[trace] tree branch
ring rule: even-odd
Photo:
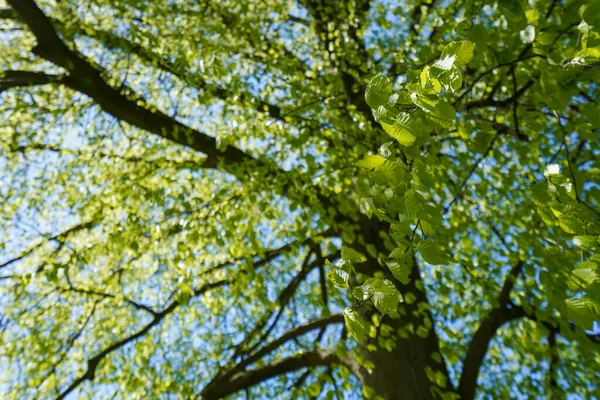
[[[17,13],[14,10],[10,9],[0,9],[0,19],[17,19],[18,17]]]
[[[510,105],[517,101],[535,82],[531,79],[515,92],[511,97],[501,100],[495,100],[491,98],[487,98],[470,102],[465,105],[465,109],[469,110],[477,108],[490,107],[502,108]]]
[[[556,339],[557,331],[551,330],[548,336],[548,344],[550,356],[549,366],[548,370],[549,386],[548,398],[553,399],[558,392],[557,369],[559,360],[558,356],[558,352],[556,346]]]
[[[68,386],[64,391],[60,393],[56,400],[62,400],[74,390],[87,380],[93,381],[99,364],[103,359],[112,353],[143,336],[151,330],[155,326],[159,324],[166,316],[171,314],[181,304],[175,300],[163,310],[154,314],[154,318],[147,324],[135,333],[112,344],[101,351],[95,356],[87,361],[87,370]],[[192,297],[196,297],[201,295],[208,291],[225,285],[231,282],[227,280],[223,280],[211,283],[194,290]]]
[[[69,72],[69,76],[62,80],[69,87],[89,96],[97,102],[104,111],[119,119],[172,141],[205,153],[208,157],[207,164],[215,167],[222,159],[228,167],[247,161],[257,164],[258,160],[233,147],[229,147],[225,150],[218,149],[216,139],[182,124],[159,111],[146,106],[140,106],[139,103],[146,104],[143,100],[134,94],[124,95],[118,90],[108,85],[101,77],[102,71],[83,59],[81,55],[70,50],[62,41],[52,26],[49,18],[45,16],[32,0],[9,0],[9,2],[29,27],[38,41],[38,45],[33,49],[34,53],[64,68]]]
[[[294,189],[291,181],[302,178],[300,174],[294,171],[288,172],[282,170],[270,161],[259,160],[235,147],[229,146],[224,149],[218,146],[215,138],[186,126],[158,110],[147,105],[143,99],[126,88],[123,92],[108,85],[101,76],[103,72],[86,60],[79,54],[69,49],[62,41],[52,26],[50,19],[39,9],[33,0],[9,0],[10,3],[37,38],[38,45],[33,49],[34,53],[66,69],[70,73],[61,82],[73,89],[89,96],[106,112],[118,119],[174,142],[201,152],[208,155],[203,167],[220,168],[243,180],[248,179],[248,171],[269,171],[272,177],[289,183],[280,188],[282,193],[304,203],[310,201],[310,191]],[[321,205],[331,204],[328,197],[322,194],[324,189],[320,188],[316,196]]]
[[[462,400],[471,400],[475,398],[478,374],[490,343],[498,329],[504,324],[518,318],[524,316],[523,311],[516,307],[508,308],[510,297],[510,293],[514,285],[515,280],[521,272],[524,264],[523,260],[519,260],[511,269],[506,278],[498,298],[496,306],[492,309],[488,315],[481,323],[474,335],[469,345],[462,369],[458,390]]]
[[[422,1],[415,5],[411,13],[410,21],[408,22],[408,26],[409,30],[405,42],[410,43],[414,43],[414,41],[419,32],[417,26],[421,19],[424,14],[423,11],[427,14],[432,9],[436,6],[437,0],[432,0],[430,1]],[[395,57],[391,64],[390,68],[388,70],[388,75],[396,76],[401,74],[400,69],[400,63],[397,61],[400,57]]]
[[[574,333],[578,331],[583,332],[586,338],[593,344],[600,346],[600,333],[588,333],[583,330],[573,323],[565,324],[559,324],[555,321],[540,320],[534,313],[525,311],[522,306],[516,306],[515,309],[518,309],[522,316],[528,318],[528,319],[544,326],[549,332],[553,332],[562,336],[567,337],[566,335]],[[563,329],[567,327],[567,330]]]
[[[58,75],[48,75],[43,73],[28,71],[20,71],[11,70],[0,72],[0,93],[6,90],[13,88],[21,87],[38,86],[56,83],[60,84],[64,78],[64,76]]]
[[[227,164],[234,165],[245,161],[258,162],[252,157],[233,147],[229,147],[224,151],[217,148],[216,139],[186,126],[171,118],[161,112],[139,104],[146,104],[143,100],[137,96],[132,94],[128,96],[122,95],[120,91],[108,85],[101,77],[102,72],[87,61],[83,59],[81,55],[70,50],[62,41],[54,29],[49,18],[48,19],[32,0],[9,0],[9,2],[32,31],[38,42],[37,46],[33,49],[34,53],[66,69],[70,75],[62,80],[69,87],[89,96],[97,102],[103,110],[117,118],[172,141],[205,153],[208,157],[208,164],[215,166],[222,160]]]
[[[170,60],[157,54],[141,45],[132,42],[122,37],[107,31],[98,30],[93,28],[88,32],[80,32],[87,36],[98,40],[105,46],[110,49],[116,49],[122,51],[127,54],[136,54],[145,64],[155,66],[198,89],[207,89],[219,99],[225,101],[230,101],[234,96],[238,96],[240,104],[248,101],[257,112],[266,112],[271,118],[285,122],[283,115],[284,113],[280,107],[257,98],[248,92],[240,93],[233,93],[216,84],[208,82],[197,74],[190,74],[185,71],[181,71],[177,64],[182,65],[179,59]]]
[[[307,255],[302,265],[301,269],[296,275],[280,293],[277,299],[277,303],[279,308],[275,317],[266,331],[261,334],[259,339],[249,348],[245,348],[250,342],[256,334],[262,330],[268,322],[274,311],[269,312],[265,317],[263,317],[241,343],[236,346],[237,350],[232,356],[230,361],[234,362],[236,358],[242,354],[246,354],[255,350],[262,342],[266,340],[278,321],[287,305],[294,295],[299,285],[314,268],[324,261],[324,259],[317,259],[310,263],[308,261],[312,252],[311,250]],[[332,260],[339,257],[339,251],[326,257],[325,259]]]
[[[0,264],[0,269],[7,267],[16,262],[22,260],[30,255],[35,251],[42,245],[50,241],[60,241],[65,238],[72,233],[81,230],[89,228],[93,225],[93,221],[89,221],[84,223],[73,226],[59,233],[52,236],[47,236],[42,240],[21,253],[20,255],[4,262],[5,263]]]
[[[262,358],[287,342],[316,329],[327,327],[329,325],[339,323],[343,323],[344,319],[342,314],[336,314],[331,316],[315,320],[288,332],[259,349],[254,353],[237,364],[232,366],[229,370],[214,377],[204,390],[212,390],[209,388],[216,386],[222,386],[236,374],[243,370],[248,366],[258,361]]]
[[[444,207],[443,214],[445,214],[451,209],[452,205],[458,201],[462,196],[463,190],[465,186],[475,172],[479,167],[481,163],[489,154],[492,150],[498,137],[500,132],[498,132],[492,139],[483,155],[476,160],[469,171],[459,187],[457,195],[451,200],[449,204]]]
[[[55,145],[42,143],[32,143],[25,145],[11,148],[12,151],[24,153],[31,151],[45,151],[85,158],[92,159],[102,158],[117,159],[127,162],[134,163],[142,163],[155,166],[158,164],[165,164],[159,166],[194,170],[203,169],[203,165],[193,160],[184,160],[182,161],[165,158],[158,158],[150,159],[138,156],[132,156],[128,157],[116,153],[99,151],[88,151],[83,149],[71,148],[66,148]]]
[[[177,66],[181,62],[177,58],[173,61],[159,55],[141,45],[132,42],[120,36],[108,31],[98,30],[91,26],[89,30],[79,30],[80,34],[93,38],[99,41],[106,47],[110,49],[123,51],[127,54],[135,54],[146,64],[155,66],[198,89],[204,89],[208,88],[216,97],[222,100],[228,100],[237,95],[228,91],[216,84],[211,84],[197,75],[188,74],[187,72],[182,72]],[[266,112],[271,117],[280,121],[285,121],[282,110],[279,106],[268,103],[255,97],[249,93],[239,93],[240,102],[249,101],[258,112]],[[0,10],[0,18],[11,19],[19,19],[18,14],[13,10]],[[52,23],[58,24],[61,22],[51,19]],[[0,92],[3,90],[0,85]]]
[[[257,369],[240,372],[232,376],[227,382],[223,382],[218,385],[212,385],[208,386],[200,393],[200,397],[204,400],[220,399],[224,397],[267,380],[271,378],[304,368],[309,367],[330,365],[341,362],[335,351],[318,349],[311,351],[297,354]]]
[[[139,331],[106,348],[89,360],[87,370],[56,398],[61,400],[86,380],[93,380],[98,365],[101,360],[111,353],[131,342],[144,335],[154,326],[160,323],[165,317],[173,312],[181,303],[175,301],[160,312],[154,311],[143,305],[136,303],[136,308],[145,309],[153,314],[153,319]],[[254,262],[254,268],[258,268],[292,246],[294,242],[269,251],[261,260]],[[195,290],[191,297],[197,297],[208,291],[232,283],[228,280],[220,280],[213,283],[207,284]],[[201,274],[201,277],[231,264],[231,262],[227,262],[213,267]],[[110,297],[113,296],[86,290],[85,293],[94,294]],[[327,231],[321,234],[324,235],[331,234],[331,231]],[[309,242],[313,238],[308,238],[302,244]]]
[[[39,389],[45,381],[56,372],[56,370],[63,361],[65,359],[77,340],[80,338],[83,332],[86,328],[90,320],[94,314],[97,306],[103,299],[101,299],[94,302],[93,307],[91,311],[87,316],[84,321],[81,325],[79,329],[68,341],[65,349],[58,359],[51,368],[49,373],[45,376],[37,386]]]
[[[267,177],[274,182],[283,183],[275,185],[277,193],[295,200],[307,206],[317,207],[323,210],[336,206],[333,200],[337,196],[326,188],[311,183],[308,177],[296,170],[285,171],[268,159],[259,159],[233,146],[218,147],[216,138],[189,127],[170,117],[148,104],[130,89],[123,85],[119,90],[107,84],[101,76],[106,73],[87,60],[80,54],[69,49],[59,37],[50,20],[38,7],[33,0],[7,0],[20,17],[30,28],[39,43],[32,49],[33,53],[67,70],[68,74],[61,83],[92,98],[105,112],[120,120],[173,142],[203,153],[208,157],[201,166],[205,168],[216,168],[229,173],[241,180],[245,181],[249,179],[248,175],[257,172],[262,174],[261,179]],[[341,221],[344,217],[338,213],[334,217]],[[309,187],[301,185],[304,181]]]
[[[295,16],[291,14],[288,14],[287,19],[290,21],[298,23],[308,27],[310,27],[310,21],[307,20],[303,18]]]
[[[72,292],[92,296],[97,296],[104,299],[107,298],[119,300],[117,299],[121,298],[114,295],[114,294],[102,292],[99,291],[71,286],[73,287],[61,289],[61,291],[66,292]],[[123,296],[121,299],[135,308],[149,313],[153,315],[157,314],[151,307],[135,301]]]
[[[257,361],[269,353],[290,340],[294,339],[306,333],[319,328],[323,328],[329,325],[337,323],[343,323],[344,319],[342,314],[333,314],[335,315],[315,320],[286,333],[280,337],[261,348],[238,364],[234,369],[238,370]]]
[[[320,262],[318,266],[319,272],[319,278],[320,288],[323,305],[323,309],[327,312],[329,312],[328,290],[327,285],[327,281],[325,269],[323,263]],[[318,259],[323,259],[320,249],[318,247],[317,251],[317,255]]]
[[[375,121],[371,109],[366,102],[362,90],[364,73],[361,69],[364,63],[368,65],[371,60],[360,32],[366,23],[366,19],[371,5],[371,0],[353,0],[352,10],[353,16],[350,18],[349,1],[339,1],[334,8],[327,6],[320,0],[302,0],[301,4],[308,10],[312,18],[312,26],[320,42],[323,51],[327,53],[327,57],[339,72],[339,77],[344,87],[349,103],[355,106],[375,130],[381,131],[381,126]],[[329,30],[332,25],[340,34],[346,37],[346,41],[336,42],[330,35]]]

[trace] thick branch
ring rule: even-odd
[[[280,121],[284,121],[282,109],[278,106],[264,101],[255,97],[248,92],[237,94],[229,91],[216,84],[210,83],[196,74],[190,74],[178,67],[181,62],[176,59],[172,61],[167,58],[159,55],[141,45],[132,42],[122,37],[109,32],[95,29],[92,35],[85,33],[87,35],[97,39],[105,46],[110,49],[116,49],[124,52],[127,54],[135,54],[145,63],[149,65],[153,65],[187,83],[198,89],[206,89],[217,98],[226,101],[232,101],[232,97],[239,97],[239,103],[249,102],[254,109],[260,112],[265,112],[271,117]]]
[[[205,153],[208,157],[208,164],[217,165],[221,159],[228,165],[234,165],[246,161],[258,162],[254,158],[231,146],[223,151],[217,148],[216,139],[198,131],[189,128],[159,111],[148,107],[137,105],[144,100],[133,95],[125,96],[118,90],[108,85],[101,77],[102,72],[79,55],[68,48],[58,36],[49,19],[42,12],[32,0],[8,0],[11,5],[30,28],[39,43],[34,49],[35,53],[69,71],[69,76],[63,80],[68,86],[89,96],[99,104],[103,110],[117,118],[172,141]]]
[[[92,29],[86,31],[82,29],[80,33],[98,40],[105,46],[110,49],[119,50],[128,54],[131,53],[136,55],[144,62],[149,65],[153,65],[185,82],[190,84],[198,89],[208,89],[218,98],[222,100],[229,100],[236,95],[215,84],[211,84],[197,75],[193,75],[181,70],[177,65],[180,64],[180,60],[176,60],[172,61],[155,53],[141,45],[128,40],[111,32],[102,30],[94,29],[90,27]],[[279,106],[271,104],[256,98],[249,93],[243,93],[238,95],[241,102],[249,101],[258,112],[267,112],[270,117],[284,122],[283,112]],[[0,10],[0,18],[9,19],[19,19],[18,14],[13,10]],[[60,23],[55,20],[50,20],[55,24]],[[0,85],[0,92],[3,90],[2,85]]]
[[[219,399],[243,389],[253,386],[274,377],[308,367],[332,365],[341,362],[335,351],[321,349],[298,354],[275,362],[260,368],[246,371],[236,374],[229,380],[218,385],[207,387],[201,392],[200,397],[205,400]]]
[[[0,19],[14,19],[18,18],[18,16],[16,12],[14,10],[10,9],[0,9]]]
[[[327,285],[327,281],[325,269],[323,264],[319,264],[319,279],[321,295],[322,300],[323,304],[323,309],[329,312],[328,290]]]
[[[558,353],[556,343],[556,332],[553,330],[549,332],[548,339],[548,344],[550,356],[549,366],[548,370],[549,386],[548,398],[553,399],[558,392],[557,369],[559,361],[558,357]]]
[[[344,322],[343,314],[334,314],[334,315],[316,320],[288,332],[272,342],[256,351],[256,352],[241,362],[236,367],[236,369],[240,369],[257,361],[269,353],[287,342],[315,329],[323,328],[331,324]]]
[[[478,374],[490,343],[496,332],[503,324],[523,316],[522,310],[516,307],[508,308],[510,293],[514,285],[514,282],[523,268],[524,262],[519,260],[511,269],[507,276],[498,298],[496,307],[492,309],[486,318],[482,321],[480,326],[475,333],[468,348],[464,362],[458,390],[462,400],[470,400],[475,398]]]
[[[248,348],[245,347],[250,344],[255,335],[263,329],[275,311],[272,311],[263,317],[239,345],[236,346],[237,350],[232,356],[230,361],[234,362],[237,357],[241,354],[249,353],[255,350],[262,342],[266,340],[281,316],[285,308],[296,292],[299,285],[313,269],[322,263],[326,259],[331,261],[340,256],[338,251],[324,258],[318,258],[312,262],[308,262],[312,252],[309,252],[306,257],[302,265],[301,269],[296,275],[280,293],[277,299],[277,303],[279,308],[275,317],[266,331],[262,333],[257,341],[253,345]]]
[[[60,83],[64,77],[59,75],[48,75],[43,73],[28,71],[20,71],[9,70],[0,73],[0,93],[8,89],[20,87],[24,87],[45,85],[55,83]]]
[[[210,390],[211,387],[224,385],[229,380],[248,366],[258,361],[287,342],[316,329],[327,327],[329,325],[339,323],[343,323],[344,319],[342,314],[336,314],[331,316],[315,320],[305,325],[301,326],[286,333],[258,350],[253,354],[243,360],[239,363],[231,367],[231,369],[214,377],[204,390]]]
[[[207,155],[205,167],[221,167],[226,171],[242,179],[247,179],[248,170],[270,171],[281,179],[286,175],[293,175],[281,170],[271,162],[259,160],[230,145],[225,149],[219,148],[215,138],[184,125],[176,120],[149,106],[138,96],[126,90],[124,93],[108,85],[101,77],[103,72],[67,47],[58,36],[50,21],[32,0],[10,0],[9,2],[37,37],[38,45],[33,49],[36,54],[66,69],[70,74],[60,82],[74,89],[89,96],[99,104],[102,109],[116,118],[172,141],[199,151]],[[298,192],[296,198],[305,199],[308,194]],[[282,189],[289,195],[290,189],[289,185]],[[323,203],[327,204],[326,197],[320,197]]]
[[[219,147],[215,138],[185,125],[149,105],[131,90],[125,87],[120,90],[112,87],[106,83],[102,77],[104,72],[85,59],[79,54],[69,49],[59,37],[50,20],[37,6],[33,0],[9,0],[9,2],[32,31],[39,44],[33,49],[34,53],[66,69],[70,73],[60,82],[71,88],[89,96],[106,112],[116,118],[168,140],[204,153],[207,157],[202,167],[217,168],[232,174],[241,180],[248,180],[248,174],[256,172],[263,173],[274,182],[285,183],[276,185],[277,193],[291,198],[306,205],[328,208],[333,205],[330,197],[334,195],[325,188],[314,186],[307,187],[299,183],[305,181],[310,185],[307,178],[297,171],[284,171],[271,161],[258,159],[233,146]]]

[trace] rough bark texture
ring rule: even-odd
[[[433,399],[436,391],[444,392],[453,391],[443,359],[440,354],[438,337],[433,327],[433,320],[429,308],[429,302],[426,295],[417,262],[413,258],[413,267],[410,276],[411,280],[406,286],[394,279],[395,283],[405,300],[400,306],[400,319],[393,319],[387,316],[382,319],[381,326],[389,326],[391,332],[389,337],[395,342],[390,350],[380,345],[379,337],[385,338],[386,334],[382,334],[382,328],[378,328],[378,337],[367,342],[361,349],[370,363],[375,367],[370,372],[363,368],[361,373],[362,383],[372,389],[376,395],[392,400],[420,400]],[[384,251],[383,242],[379,236],[378,231],[388,232],[389,228],[385,223],[370,221],[369,229],[362,232],[369,232],[369,239],[380,251]],[[374,309],[366,305],[358,310],[364,319],[370,320]],[[366,262],[372,274],[379,270],[385,272],[373,258]],[[377,350],[368,351],[369,344],[377,345]]]
[[[428,303],[424,293],[416,288],[414,284],[409,284],[405,289],[416,295],[417,299],[413,304],[405,304],[400,308],[405,314],[399,319],[385,318],[382,323],[393,328],[393,334],[397,335],[399,330],[409,337],[398,337],[395,341],[395,348],[391,351],[380,347],[375,351],[367,353],[367,359],[373,363],[375,367],[372,373],[363,372],[363,383],[373,389],[375,393],[387,399],[409,400],[414,399],[433,399],[433,383],[427,375],[433,376],[437,370],[447,377],[446,367],[443,362],[437,363],[433,357],[435,353],[439,354],[439,348],[437,336],[433,329],[429,329],[427,334],[422,337],[417,334],[419,327],[425,327],[425,321],[428,317],[429,311],[418,311],[421,306]],[[412,325],[413,329],[408,326]]]

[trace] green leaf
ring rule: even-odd
[[[350,261],[353,263],[361,263],[366,261],[367,260],[366,256],[351,248],[344,246],[342,246],[341,255],[342,259]]]
[[[444,101],[439,101],[436,106],[427,116],[430,119],[436,123],[444,127],[449,127],[456,117],[456,112],[454,108],[448,103]]]
[[[527,18],[520,1],[518,0],[503,0],[498,2],[500,12],[507,20],[508,24],[519,30],[525,28],[527,22]]]
[[[405,258],[408,252],[409,252],[406,245],[405,247],[397,247],[392,250],[388,257],[391,259],[396,259],[396,260]],[[406,240],[406,241],[410,246],[410,244],[411,243]]]
[[[394,277],[399,281],[405,285],[409,283],[411,279],[410,280],[411,266],[403,259],[389,259],[386,264],[389,269]]]
[[[598,275],[595,269],[589,268],[578,268],[573,271],[573,275],[574,275],[578,278],[583,281],[583,282],[586,286],[592,284],[598,280]]]
[[[394,161],[386,160],[384,163],[377,167],[372,171],[370,175],[374,182],[380,185],[388,186],[393,188],[403,183],[406,173],[406,169],[400,164]]]
[[[366,215],[367,215],[370,219],[376,207],[374,203],[374,201],[373,197],[363,197],[362,199],[361,197],[359,208],[360,206],[360,211]]]
[[[577,265],[573,272],[574,276],[579,279],[580,284],[588,286],[599,280],[598,279],[598,268],[599,264],[595,262],[591,261],[584,261]]]
[[[418,244],[416,249],[421,255],[424,261],[430,264],[435,265],[439,265],[446,264],[452,261],[452,259],[442,252],[436,243],[430,239],[426,239],[428,240],[423,241]]]
[[[354,338],[359,344],[363,344],[365,342],[367,335],[367,330],[364,321],[360,317],[357,312],[347,307],[344,312],[344,317],[345,323],[349,336]]]
[[[380,155],[385,158],[388,158],[392,156],[394,152],[394,143],[392,140],[381,145],[379,149],[379,155]]]
[[[571,298],[566,300],[567,309],[569,318],[583,329],[590,330],[593,328],[593,322],[598,319],[600,319],[600,310],[597,304],[595,304],[588,298],[583,297],[581,298]]]
[[[487,29],[482,24],[478,24],[472,25],[472,23],[470,28],[467,33],[466,37],[477,44],[480,48],[484,48],[489,39],[489,34]]]
[[[324,264],[331,268],[326,274],[329,280],[336,286],[342,288],[348,288],[348,282],[352,273],[354,272],[354,268],[351,261],[347,260],[342,260],[336,265],[331,264],[327,259]]]
[[[364,301],[369,299],[370,293],[366,291],[364,286],[360,285],[362,286],[357,286],[352,289],[352,293],[353,297],[360,301]]]
[[[390,280],[377,278],[369,278],[361,286],[354,288],[353,293],[354,297],[361,301],[365,301],[370,298],[377,309],[383,313],[395,317],[399,317],[397,309],[399,302],[403,301],[401,294]]]
[[[574,216],[564,215],[559,218],[559,226],[566,232],[572,234],[580,234],[585,232],[585,229],[581,220]]]
[[[452,106],[444,101],[439,99],[439,96],[434,92],[423,90],[420,85],[409,84],[405,86],[411,93],[411,98],[414,104],[424,111],[427,118],[444,127],[449,127],[456,116],[456,112]]]
[[[349,274],[348,274],[344,271],[336,268],[336,269],[331,270],[326,273],[328,279],[336,286],[342,288],[348,288],[348,284]]]
[[[585,5],[585,8],[583,12],[583,19],[590,25],[597,27],[600,25],[600,1],[591,1]]]
[[[417,216],[421,222],[420,228],[424,230],[426,226],[425,222],[429,222],[433,227],[437,227],[441,226],[443,222],[442,209],[438,207],[435,207],[430,204],[425,204],[422,210],[417,213]],[[424,232],[427,234],[432,234],[430,233]]]
[[[461,88],[463,83],[462,74],[460,70],[457,66],[453,65],[450,69],[445,69],[439,68],[434,64],[431,69],[431,74],[440,82],[444,89],[451,92],[455,92]]]
[[[459,42],[452,42],[445,46],[440,57],[440,60],[434,64],[443,69],[451,69],[452,66],[460,67],[464,66],[472,59],[475,47],[475,43],[467,41],[461,41]]]
[[[580,236],[575,236],[573,239],[574,244],[579,247],[585,250],[592,251],[597,251],[599,247],[599,242],[598,237],[587,235]]]
[[[416,138],[420,135],[422,127],[421,126],[418,119],[413,117],[412,115],[406,112],[400,112],[394,119],[392,124],[381,122],[384,131],[397,140],[401,144],[405,146],[410,146],[415,142]]]
[[[533,198],[534,196],[535,200],[543,204],[549,203],[552,199],[552,198],[548,190],[548,186],[547,182],[538,182],[534,184],[533,184],[531,188],[532,188]]]
[[[316,398],[321,392],[321,388],[322,390],[321,384],[318,382],[314,382],[307,387],[307,391],[310,396],[311,394],[311,397]]]
[[[192,287],[185,283],[180,283],[178,286],[178,291],[176,295],[175,296],[175,300],[179,303],[183,305],[187,305],[189,302],[190,297],[193,295],[193,291]]]
[[[376,393],[374,389],[366,385],[362,385],[362,393],[364,398],[366,399],[370,399],[374,397]]]
[[[392,94],[392,81],[387,77],[381,74],[379,74],[372,78],[367,87],[365,94],[365,99],[368,105],[373,109],[378,109],[380,106],[387,105],[390,97]]]
[[[404,199],[407,214],[411,217],[416,217],[418,211],[422,209],[424,202],[423,197],[412,188],[405,192]]]
[[[526,16],[528,24],[529,23],[534,23],[538,21],[539,17],[539,11],[536,9],[531,9],[526,12]]]
[[[355,163],[358,167],[368,170],[370,170],[379,166],[385,162],[385,158],[379,155],[367,155],[361,160]]]
[[[413,179],[425,188],[428,189],[433,188],[435,184],[435,178],[433,174],[429,168],[420,160],[415,160],[413,167]]]

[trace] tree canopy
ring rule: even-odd
[[[549,398],[592,399],[600,393],[600,168],[600,2],[596,0],[399,1],[381,0],[169,0],[0,0],[0,328],[1,396],[8,399],[119,398],[345,398],[400,399]]]

